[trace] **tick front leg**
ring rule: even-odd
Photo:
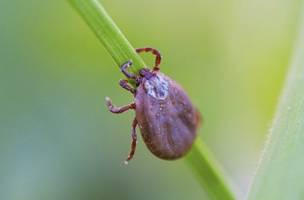
[[[127,69],[132,65],[132,61],[128,60],[130,61],[128,61],[123,64],[122,64],[120,68],[122,72],[127,78],[131,79],[135,79],[136,77],[135,75],[128,72]]]
[[[137,141],[136,128],[136,127],[138,123],[136,118],[134,118],[132,125],[132,136],[131,134],[132,138],[131,149],[129,154],[126,160],[125,159],[125,164],[129,164],[128,163],[133,157],[135,153]]]
[[[146,52],[150,52],[154,55],[156,56],[155,62],[155,66],[153,67],[153,71],[158,71],[160,69],[159,66],[161,62],[161,57],[162,59],[161,53],[156,49],[149,47],[145,47],[143,48],[137,48],[136,51],[137,53]]]
[[[120,80],[119,83],[120,86],[125,89],[129,91],[133,94],[135,94],[135,89],[129,85],[127,80]]]
[[[135,103],[131,103],[131,104],[119,107],[114,106],[112,103],[111,99],[108,97],[106,97],[106,104],[110,112],[118,114],[118,113],[122,113],[130,109],[135,109]]]

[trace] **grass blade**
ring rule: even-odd
[[[133,64],[130,70],[134,73],[136,73],[145,65],[143,61],[120,30],[111,18],[107,13],[103,6],[96,0],[69,0],[72,6],[81,14],[83,18],[94,32],[98,38],[102,43],[115,61],[118,66],[127,61],[128,60],[132,60]]]
[[[231,200],[235,199],[234,195],[229,187],[229,184],[225,181],[225,176],[222,172],[222,170],[212,154],[204,142],[200,138],[196,140],[196,141],[191,151],[186,158],[187,163],[194,173],[198,179],[203,188],[207,192],[211,199],[226,200]]]
[[[304,158],[303,154],[304,150],[304,12],[303,14],[304,8],[302,4],[302,15],[300,19],[299,37],[296,43],[294,55],[289,72],[275,119],[261,160],[250,192],[249,193],[249,199],[254,200],[300,199],[304,199]]]

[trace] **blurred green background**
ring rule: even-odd
[[[109,55],[80,17],[65,0],[43,1],[36,0],[20,1],[0,0],[0,7],[0,200],[53,200],[154,199],[204,199],[205,195],[197,181],[183,160],[171,162],[159,160],[148,151],[140,139],[134,160],[128,166],[122,165],[130,147],[130,126],[134,113],[130,112],[123,115],[113,115],[108,112],[104,104],[104,97],[109,95],[118,106],[132,101],[132,96],[118,86],[118,80],[123,77]],[[239,197],[244,197],[254,173],[255,168],[272,119],[292,51],[293,43],[296,32],[299,1],[281,0],[236,0],[224,1],[200,0],[178,1],[147,0],[119,1],[103,0],[102,3],[135,47],[151,46],[160,49],[163,55],[162,71],[181,83],[202,113],[205,122],[198,133],[209,146],[225,169],[231,181],[237,189]],[[152,64],[152,56],[144,55],[147,62]]]

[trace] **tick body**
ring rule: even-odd
[[[128,73],[127,68],[132,64],[130,60],[121,66],[122,72],[129,78],[134,79],[136,82],[137,88],[133,88],[128,84],[127,80],[120,80],[120,86],[134,94],[134,102],[126,106],[118,107],[113,106],[111,100],[107,97],[106,99],[109,110],[114,113],[121,113],[130,109],[134,109],[136,114],[132,124],[132,139],[131,150],[126,160],[127,161],[131,160],[135,152],[137,139],[136,132],[136,126],[138,125],[144,141],[149,150],[157,157],[167,160],[172,160],[177,159],[186,154],[193,144],[200,119],[198,111],[195,109],[187,95],[180,85],[159,71],[159,65],[161,61],[161,55],[156,49],[150,48],[141,48],[135,50],[138,52],[151,52],[156,56],[155,65],[152,70],[145,68],[141,69],[138,76]]]

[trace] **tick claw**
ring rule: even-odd
[[[109,104],[107,103],[111,102],[110,98],[106,96],[105,99],[106,103]]]

